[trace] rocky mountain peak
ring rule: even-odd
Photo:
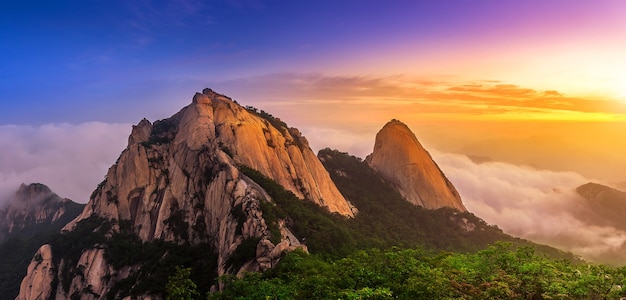
[[[462,211],[466,211],[459,194],[433,160],[428,151],[423,148],[412,131],[403,123],[394,119],[389,122],[377,133],[373,153],[366,158],[366,162],[386,180],[392,183],[409,202],[430,209],[436,209],[444,207],[450,207]]]
[[[266,224],[261,203],[272,203],[271,197],[260,185],[239,170],[245,166],[276,182],[303,201],[311,201],[332,212],[352,218],[357,210],[344,198],[317,157],[309,147],[306,140],[297,129],[289,128],[280,119],[251,107],[244,108],[228,97],[205,88],[202,93],[195,93],[191,103],[169,118],[151,123],[144,119],[134,126],[128,140],[128,145],[92,194],[88,203],[80,216],[64,227],[66,231],[74,231],[81,221],[94,216],[102,219],[127,224],[140,241],[147,242],[158,240],[180,244],[211,244],[217,257],[217,274],[264,270],[272,267],[280,258],[283,252],[298,248],[307,249],[291,231],[283,219]],[[86,276],[72,282],[70,288],[56,291],[61,298],[91,286],[95,294],[103,295],[119,280],[113,267],[106,263],[101,249],[85,249],[73,268],[80,268]],[[36,280],[49,272],[48,268],[34,260],[22,286],[40,285]],[[231,256],[241,256],[242,249],[254,249],[254,258],[246,258],[241,265],[229,263]],[[19,291],[22,296],[34,292],[28,289]],[[109,278],[108,282],[101,282],[101,278]],[[113,231],[122,229],[113,226]]]
[[[66,212],[66,203],[71,202],[70,200],[61,198],[50,190],[46,185],[39,183],[33,183],[31,184],[22,184],[11,198],[0,211],[0,241],[6,236],[30,226],[47,222],[50,223],[54,222],[63,216]]]
[[[148,142],[152,131],[152,124],[148,120],[144,118],[137,125],[133,125],[131,134],[129,137],[128,144],[130,145],[139,143],[144,142]]]

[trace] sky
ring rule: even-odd
[[[560,190],[572,190],[577,184],[592,181],[626,189],[626,55],[626,2],[618,0],[581,1],[543,0],[297,1],[232,0],[200,1],[89,1],[26,1],[0,0],[0,199],[5,199],[23,182],[44,182],[60,195],[83,203],[125,147],[130,128],[144,117],[152,121],[168,117],[190,103],[193,94],[207,86],[238,101],[267,111],[302,131],[315,151],[328,146],[363,158],[372,151],[375,134],[392,117],[407,123],[425,147],[444,158],[470,157],[467,168],[477,171],[500,162],[513,175],[506,185],[489,185],[458,170],[459,160],[449,159],[438,163],[459,188],[468,209],[514,234],[550,241],[548,234],[538,238],[530,222],[512,222],[488,205],[505,205],[522,215],[521,209],[512,202],[497,204],[485,195],[502,197],[514,187],[526,188],[531,179],[557,174],[569,179],[554,182]],[[572,199],[568,191],[555,195],[543,186],[541,199]],[[540,211],[527,218],[546,218]]]

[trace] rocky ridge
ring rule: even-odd
[[[341,195],[303,136],[295,128],[287,128],[280,120],[251,108],[245,109],[227,97],[206,89],[193,97],[192,103],[170,118],[152,123],[144,119],[133,127],[127,147],[109,170],[104,181],[96,188],[81,215],[65,227],[66,232],[74,230],[80,222],[94,216],[109,220],[128,221],[133,231],[141,241],[162,240],[177,243],[211,243],[217,255],[217,275],[264,270],[272,267],[279,259],[284,251],[306,248],[281,220],[277,223],[280,233],[279,240],[274,239],[263,217],[261,201],[271,201],[271,197],[257,184],[239,171],[238,166],[245,165],[276,181],[300,198],[310,200],[331,211],[352,218],[357,210]],[[69,267],[79,270],[82,275],[73,278],[66,288],[40,289],[51,285],[54,280],[63,281],[59,269],[66,262],[55,258],[55,253],[45,244],[30,263],[27,276],[23,279],[18,299],[69,298],[73,295],[81,295],[81,299],[101,299],[118,282],[133,271],[132,265],[118,270],[105,261],[103,249],[95,247],[84,250],[75,265]],[[235,269],[228,262],[243,243],[255,242],[256,256]],[[114,225],[112,231],[119,230],[119,225]]]
[[[75,204],[71,200],[62,198],[55,194],[45,185],[38,183],[22,184],[11,199],[4,208],[0,209],[0,243],[6,237],[18,231],[24,230],[35,225],[44,223],[51,224],[57,221],[63,217],[67,211],[69,205]]]
[[[393,184],[404,198],[411,203],[430,209],[436,209],[444,207],[450,207],[462,211],[466,211],[459,194],[434,161],[428,152],[421,145],[412,131],[403,123],[395,119],[387,123],[377,134],[373,151],[366,159],[366,162],[386,180]]]

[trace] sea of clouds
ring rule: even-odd
[[[588,223],[577,218],[587,207],[581,196],[576,193],[575,188],[592,180],[573,172],[556,172],[548,170],[539,170],[529,166],[522,166],[499,162],[476,163],[466,156],[462,155],[431,151],[433,158],[460,193],[468,210],[491,224],[495,224],[508,234],[564,249],[591,260],[614,263],[625,258],[620,254],[626,240],[626,232],[617,228]]]
[[[476,162],[463,155],[431,151],[431,155],[461,195],[468,210],[491,224],[495,224],[508,234],[568,250],[589,259],[606,261],[607,257],[619,257],[626,238],[626,232],[609,226],[602,226],[586,223],[576,217],[585,207],[581,197],[575,192],[575,188],[593,180],[572,172],[557,172],[499,162]],[[38,126],[0,126],[0,201],[9,199],[22,183],[40,182],[47,185],[60,196],[85,204],[89,196],[125,147],[131,128],[131,124],[113,124],[97,122],[74,124],[50,124]],[[370,152],[373,142],[367,135],[349,137],[351,133],[330,129],[303,128],[315,151],[327,146],[362,157]]]
[[[49,124],[38,126],[27,126],[5,125],[0,127],[0,201],[9,200],[22,183],[28,184],[37,182],[45,184],[61,197],[69,198],[77,202],[86,203],[90,194],[103,179],[109,167],[114,163],[121,152],[125,147],[131,128],[131,124],[113,124],[98,122],[90,122],[79,124]]]

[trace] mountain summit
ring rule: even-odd
[[[173,257],[175,252],[185,253],[198,248],[206,257],[207,271],[215,270],[216,275],[265,270],[272,267],[284,252],[299,248],[307,249],[290,230],[286,221],[269,221],[263,209],[273,206],[272,198],[257,182],[245,175],[242,169],[251,169],[276,182],[303,201],[312,201],[330,212],[352,218],[357,211],[341,194],[306,140],[297,129],[287,127],[285,123],[269,114],[251,107],[244,108],[231,99],[206,88],[201,93],[195,94],[191,103],[170,118],[152,123],[144,119],[134,126],[126,148],[93,193],[81,215],[64,227],[66,237],[40,248],[28,269],[28,273],[22,282],[19,299],[33,299],[40,295],[68,298],[89,289],[90,295],[82,299],[97,299],[106,294],[115,298],[124,293],[118,289],[127,281],[136,281],[143,276],[156,276],[143,271],[139,262],[149,257],[137,253],[148,250],[155,243],[166,243],[167,252],[157,255],[150,253],[150,257]],[[67,236],[80,235],[82,231],[97,235],[72,256],[64,255],[64,249],[77,249],[67,242]],[[115,251],[122,236],[128,241],[119,252]],[[68,278],[67,273],[80,272],[83,276]],[[147,278],[141,282],[154,282],[154,278]],[[135,260],[129,259],[129,255],[139,255]],[[145,262],[146,268],[151,268],[151,262]],[[128,250],[132,244],[135,250]]]
[[[366,158],[366,162],[386,180],[392,183],[406,200],[414,204],[430,209],[436,209],[444,207],[450,207],[462,211],[466,211],[459,194],[434,161],[430,155],[421,145],[412,131],[403,123],[394,119],[388,123],[377,133],[373,153]]]

